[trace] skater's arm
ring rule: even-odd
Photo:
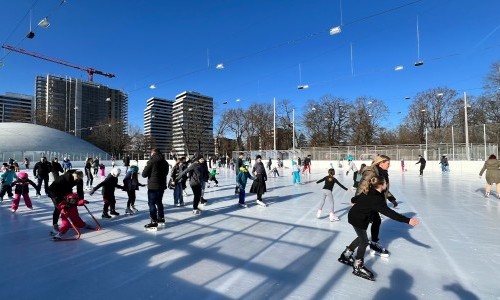
[[[479,175],[481,177],[486,169],[486,163],[484,163],[483,167],[480,172]]]
[[[396,221],[404,223],[409,223],[411,219],[405,216],[398,213],[391,209],[386,205],[384,200],[384,202],[378,202],[376,207],[375,209],[382,214]]]
[[[325,181],[328,176],[327,176],[325,177],[324,177],[316,182],[318,184],[324,181]]]
[[[29,184],[35,188],[36,191],[37,189],[37,193],[39,193],[37,185],[32,181],[33,180],[28,179]]]
[[[349,189],[347,188],[340,183],[335,177],[334,179],[334,183],[336,183],[343,189],[347,191]]]

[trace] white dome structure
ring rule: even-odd
[[[84,140],[59,130],[43,126],[28,123],[9,122],[5,123],[0,123],[0,153],[3,155],[0,158],[4,162],[11,158],[21,162],[26,156],[33,161],[38,161],[40,157],[45,156],[50,160],[54,157],[59,157],[61,162],[63,157],[67,157],[73,160],[83,160],[87,157],[100,157],[104,159],[111,156],[104,151]]]

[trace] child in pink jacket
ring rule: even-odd
[[[28,174],[25,172],[20,172],[17,176],[18,179],[11,184],[12,188],[15,186],[14,198],[12,202],[11,209],[13,213],[18,209],[21,195],[23,196],[24,201],[26,205],[29,209],[33,209],[31,200],[29,196],[29,185],[33,186],[39,195],[39,191],[35,183],[28,178]]]
[[[73,193],[66,196],[62,202],[58,205],[58,209],[61,211],[61,215],[62,225],[59,230],[59,232],[52,239],[58,240],[62,239],[62,235],[63,235],[68,231],[71,226],[70,221],[75,227],[79,228],[83,228],[88,227],[86,223],[82,220],[79,214],[77,206],[82,206],[89,203],[87,200],[79,200],[79,197],[77,193]]]

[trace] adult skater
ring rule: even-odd
[[[255,177],[255,180],[254,180],[250,189],[250,193],[255,193],[257,194],[257,198],[256,202],[257,204],[262,206],[266,206],[262,199],[262,195],[267,191],[266,186],[267,176],[265,168],[263,162],[262,164],[262,159],[261,155],[257,155],[256,158],[256,162],[253,167],[252,172]]]
[[[38,179],[37,189],[38,193],[37,196],[40,196],[41,187],[43,181],[44,185],[44,190],[47,195],[49,194],[48,188],[49,174],[51,171],[51,163],[46,160],[48,159],[44,156],[45,157],[41,157],[40,161],[35,164],[33,169],[33,173],[34,177]]]
[[[419,176],[423,176],[423,170],[424,170],[426,166],[426,162],[425,158],[421,155],[419,155],[419,161],[415,164],[420,164],[420,167],[419,172],[420,172]]]
[[[194,159],[193,163],[192,163],[183,171],[179,173],[176,178],[176,181],[181,181],[183,176],[187,174],[189,178],[189,183],[192,189],[193,193],[193,215],[200,215],[201,211],[198,207],[200,203],[202,194],[202,183],[204,179],[204,172],[205,174],[204,164],[205,160],[202,154],[198,154]]]
[[[496,184],[497,197],[500,199],[500,162],[494,154],[491,154],[488,159],[484,164],[479,174],[480,179],[486,169],[486,182],[487,182],[485,190],[485,197],[489,196],[492,184]]]
[[[81,170],[69,169],[64,174],[60,176],[51,183],[49,187],[49,196],[52,200],[54,205],[53,218],[53,225],[52,234],[56,234],[59,232],[58,221],[60,215],[60,211],[57,206],[64,200],[66,196],[73,193],[73,187],[77,186],[77,193],[80,200],[84,200],[83,181],[83,173]]]
[[[369,189],[368,188],[370,181],[373,177],[381,176],[385,178],[386,188],[384,192],[385,198],[391,202],[394,208],[398,205],[395,197],[389,192],[389,181],[388,170],[390,166],[390,158],[385,155],[378,155],[375,159],[371,166],[363,168],[362,178],[356,192],[356,196]],[[379,237],[381,221],[380,215],[375,212],[372,215],[371,236],[370,247],[373,252],[374,253],[387,258],[389,255],[389,251],[383,247],[379,241]]]
[[[371,178],[368,186],[365,185],[363,192],[351,199],[353,205],[348,214],[348,222],[352,225],[357,236],[339,257],[338,261],[348,265],[352,265],[354,275],[371,280],[375,279],[373,273],[364,266],[364,259],[366,248],[369,243],[366,230],[373,215],[381,213],[390,218],[397,221],[410,224],[412,226],[418,225],[419,221],[414,218],[409,218],[394,211],[387,206],[384,192],[387,188],[387,182],[383,176],[376,176]],[[355,259],[352,257],[353,251],[357,248]]]
[[[448,171],[448,165],[449,167],[448,158],[447,159],[446,155],[443,155],[441,159],[439,164],[441,164],[441,168],[443,173]]]
[[[163,224],[165,223],[164,214],[164,209],[162,201],[164,191],[167,187],[167,178],[169,171],[169,166],[159,148],[153,148],[151,151],[151,156],[142,172],[142,178],[148,178],[147,184],[148,192],[148,203],[151,222],[143,227],[148,228],[157,228],[158,223]]]
[[[346,172],[346,174],[347,176],[352,169],[353,173],[353,180],[354,182],[353,187],[357,187],[356,184],[356,179],[358,172],[358,170],[354,162],[353,161],[353,157],[349,155],[348,160],[347,158],[348,164],[348,168]]]

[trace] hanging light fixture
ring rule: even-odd
[[[50,22],[48,21],[48,17],[45,17],[45,18],[41,20],[38,24],[38,26],[42,27],[43,28],[48,28],[50,26]]]
[[[301,90],[304,89],[308,89],[309,87],[309,85],[299,85],[297,88]]]
[[[153,84],[149,86],[150,89],[154,89],[157,87]]]
[[[404,69],[405,68],[401,65],[399,65],[395,67],[394,70],[396,71],[400,71]]]
[[[335,35],[341,33],[342,30],[340,26],[335,26],[337,27],[332,27],[329,32],[330,35]]]
[[[224,65],[222,63],[218,63],[220,64],[217,64],[216,69],[224,69]]]
[[[32,30],[32,22],[31,9],[30,12],[30,25],[28,34],[25,36],[30,39],[34,38],[35,34]]]
[[[417,63],[416,61],[414,65],[417,66],[421,66],[425,63],[421,60],[420,59],[420,47],[419,30],[419,23],[418,14],[417,16]]]

